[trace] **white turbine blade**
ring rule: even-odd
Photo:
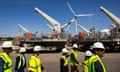
[[[76,14],[68,2],[67,3],[67,4],[69,8],[73,15],[77,15]]]
[[[77,21],[76,19],[75,25],[76,31],[76,35],[78,33],[77,22]]]
[[[78,14],[80,15],[75,15],[78,16],[94,16],[96,14]]]
[[[48,24],[47,23],[48,28],[51,28],[49,29],[54,30],[54,28]]]
[[[63,29],[68,26],[74,23],[76,19],[77,18],[73,17],[72,20],[61,26],[62,30]]]
[[[68,31],[70,27],[70,24],[66,29],[65,31]]]

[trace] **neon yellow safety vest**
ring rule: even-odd
[[[29,63],[29,66],[28,71],[39,72],[41,72],[41,62],[40,58],[39,58],[35,56],[31,56]]]
[[[78,58],[78,55],[76,51],[72,49],[71,51],[71,55],[72,53],[77,61]],[[78,66],[78,65],[70,56],[70,65],[73,66]]]
[[[106,72],[106,69],[102,61],[98,55],[94,55],[91,57],[90,58],[88,61],[88,72],[96,72],[95,69],[94,63],[97,61],[99,61],[103,69],[103,72]]]
[[[68,60],[66,56],[62,55],[61,58],[62,59],[65,61],[64,64],[64,66],[67,66],[68,64]]]
[[[82,64],[83,72],[88,72],[88,59],[84,60]]]
[[[4,66],[3,69],[4,67],[4,72],[12,72],[12,60],[8,54],[6,53],[0,53],[0,57],[3,59],[5,63],[4,62]]]
[[[103,71],[106,72],[106,69],[101,59],[97,54],[96,56],[103,68]]]

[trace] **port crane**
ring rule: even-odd
[[[76,20],[74,16],[71,21],[68,22],[63,25],[59,24],[61,23],[59,22],[48,15],[40,9],[36,7],[35,6],[35,11],[39,14],[51,24],[52,25],[47,25],[49,28],[59,34],[64,31],[63,30],[63,29],[68,26],[75,22],[75,21]]]
[[[79,27],[88,35],[86,36],[90,36],[90,33],[92,33],[80,24],[78,24],[78,28]]]
[[[77,23],[76,18],[77,20],[77,16],[93,16],[95,14],[76,14],[72,8],[71,7],[69,3],[67,1],[67,4],[70,10],[74,16],[73,17],[71,20],[63,25],[61,25],[61,23],[56,20],[48,15],[40,9],[36,7],[35,6],[35,11],[39,14],[51,24],[52,25],[48,25],[48,24],[46,25],[52,30],[58,33],[59,34],[64,31],[64,28],[72,24],[76,21]]]
[[[24,39],[32,39],[33,37],[33,36],[32,32],[31,32],[23,26],[20,24],[18,24],[18,28],[19,26],[20,30],[24,31],[23,32]]]

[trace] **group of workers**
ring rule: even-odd
[[[70,56],[70,62],[71,72],[79,72],[79,70],[78,66],[80,63],[78,61],[78,56],[77,51],[78,47],[77,44],[73,44],[72,49],[64,48],[62,50],[62,54],[60,58],[60,72],[69,72],[69,65],[68,67],[69,62],[68,57]],[[69,51],[71,51],[70,55],[69,53]]]
[[[89,50],[88,49],[85,53],[85,58],[81,64],[78,60],[78,53],[77,55],[78,46],[77,44],[73,44],[72,48],[71,49],[65,48],[62,49],[62,54],[60,58],[60,72],[69,72],[69,62],[70,62],[70,70],[71,70],[70,72],[80,72],[78,67],[79,65],[82,66],[83,72],[106,72],[106,69],[102,60],[102,58],[104,55],[105,48],[103,44],[100,42],[95,42],[91,48],[91,51]],[[2,44],[2,48],[3,52],[0,52],[0,72],[13,72],[13,68],[12,59],[10,56],[10,54],[12,51],[13,46],[11,41],[7,41]],[[35,46],[33,49],[34,53],[32,55],[29,60],[27,72],[46,72],[46,70],[42,64],[40,59],[39,56],[40,53],[38,52],[42,50],[41,46]],[[22,47],[17,51],[18,55],[16,56],[15,69],[14,67],[15,72],[25,72],[24,70],[26,66],[26,59],[24,53],[25,55],[26,49],[23,47]],[[70,61],[69,58],[68,57],[70,56]]]
[[[2,45],[2,47],[1,47],[3,51],[1,52],[0,53],[0,72],[13,72],[13,66],[12,57],[11,59],[10,54],[12,51],[13,46],[11,41],[5,41]],[[41,46],[35,46],[33,49],[34,52],[30,58],[28,67],[27,72],[46,72],[46,71],[43,66],[39,57],[39,51],[42,50]],[[17,50],[16,51],[18,55],[16,57],[15,66],[14,71],[17,72],[25,72],[25,70],[24,70],[26,67],[26,59],[24,53],[25,55],[26,49],[23,47],[21,47]]]
[[[102,58],[104,55],[105,48],[103,44],[100,42],[96,42],[91,46],[91,50],[86,50],[85,53],[85,57],[83,61],[82,62],[81,64],[78,60],[78,53],[77,55],[78,46],[77,44],[73,44],[72,48],[71,49],[65,48],[62,49],[62,54],[60,58],[60,72],[69,72],[69,65],[70,63],[70,70],[71,70],[70,72],[80,72],[78,66],[81,66],[82,68],[82,72],[107,72],[103,62],[102,59]],[[68,57],[70,56],[70,61]]]

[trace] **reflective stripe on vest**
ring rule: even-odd
[[[106,72],[106,69],[101,59],[97,54],[96,56],[102,66],[104,72]]]
[[[82,64],[83,72],[88,72],[88,59],[86,60],[84,60]]]
[[[72,49],[71,51],[71,55],[72,53],[77,61],[78,58],[78,54],[76,53],[77,52]],[[71,57],[70,59],[70,65],[73,66],[77,66],[78,65]]]
[[[94,62],[98,60],[97,59],[95,55],[94,55],[90,57],[88,61],[88,72],[95,72],[95,69]]]
[[[28,71],[39,72],[41,72],[41,63],[40,58],[39,58],[35,56],[31,56],[29,63],[29,66]]]
[[[4,72],[12,72],[12,61],[10,57],[5,53],[0,53],[0,57],[3,59],[5,63],[4,62],[4,66],[3,69],[4,67]]]
[[[62,59],[64,60],[64,66],[68,65],[68,58],[67,60],[66,56],[62,55],[61,58]]]
[[[104,65],[102,61],[98,55],[94,55],[89,59],[89,63],[88,66],[89,72],[96,72],[95,69],[94,63],[97,61],[99,61],[102,67],[104,72],[106,72],[105,66]]]
[[[22,55],[19,55],[19,60],[20,58],[18,65],[18,69],[20,69],[21,65]]]

